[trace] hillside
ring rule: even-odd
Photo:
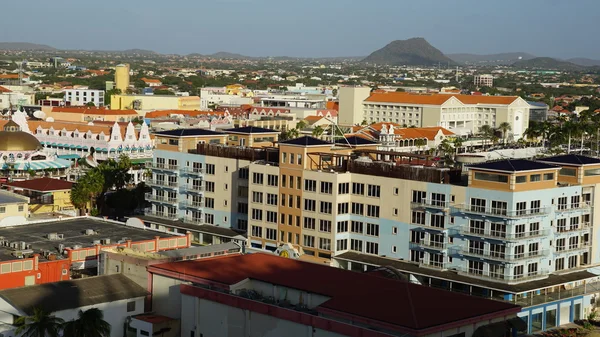
[[[508,53],[488,54],[484,55],[464,53],[456,54],[448,54],[447,56],[453,60],[458,63],[464,64],[489,65],[509,65],[519,60],[529,60],[537,57],[528,53],[520,52],[515,52],[513,53]]]
[[[432,46],[423,38],[412,38],[407,40],[397,40],[390,43],[384,47],[372,53],[362,61],[363,62],[392,65],[421,65],[428,66],[441,64],[444,65],[452,65],[457,64],[446,56],[439,50]]]
[[[528,60],[521,60],[514,63],[513,62],[513,66],[517,68],[532,69],[555,70],[562,70],[571,71],[584,70],[585,67],[569,62],[555,59],[548,57],[538,57]]]
[[[57,50],[56,48],[46,45],[30,43],[22,42],[0,42],[0,50],[31,50],[50,51]]]
[[[567,61],[573,63],[577,65],[589,67],[596,66],[600,66],[600,60],[591,59],[587,58],[572,58],[567,60]]]

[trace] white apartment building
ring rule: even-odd
[[[446,94],[413,94],[397,92],[387,92],[383,93],[373,93],[362,102],[362,116],[358,116],[355,112],[355,107],[346,108],[346,102],[340,101],[340,121],[352,120],[352,124],[360,124],[364,119],[367,123],[392,122],[404,126],[425,127],[440,126],[460,135],[478,134],[481,126],[486,125],[496,128],[503,122],[508,122],[511,126],[511,130],[506,134],[508,140],[515,140],[521,138],[528,126],[529,116],[531,106],[522,98],[515,96],[450,95]],[[351,113],[352,117],[343,117],[343,113]]]
[[[475,75],[474,78],[474,85],[477,87],[484,87],[484,86],[488,87],[492,87],[493,85],[493,79],[494,79],[492,75]]]
[[[65,103],[70,102],[70,106],[84,106],[91,102],[96,106],[104,106],[104,90],[82,89],[65,89],[64,92],[65,93],[64,100]]]

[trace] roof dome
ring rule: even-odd
[[[13,121],[9,121],[4,127],[4,131],[0,131],[0,151],[34,151],[39,150],[42,146],[35,136],[29,133],[21,131],[19,125]]]

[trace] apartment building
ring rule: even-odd
[[[492,75],[486,74],[482,74],[484,75],[475,75],[474,78],[474,85],[477,87],[492,87],[494,78]]]
[[[529,116],[531,105],[521,98],[514,96],[487,96],[440,94],[416,94],[397,92],[385,92],[383,93],[373,93],[362,102],[362,115],[354,114],[351,119],[343,113],[350,113],[357,108],[345,108],[349,105],[340,98],[340,120],[355,125],[365,120],[368,124],[382,122],[391,122],[406,126],[423,127],[440,126],[460,135],[478,134],[481,126],[486,125],[496,128],[503,122],[508,122],[511,126],[511,130],[507,133],[507,138],[516,140],[522,137],[528,126]]]
[[[82,89],[65,89],[64,92],[65,95],[63,99],[66,106],[84,106],[88,104],[88,103],[92,103],[96,106],[104,106],[104,90]]]

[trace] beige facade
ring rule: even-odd
[[[361,124],[364,119],[363,106],[362,108],[363,101],[369,97],[371,91],[370,87],[341,86],[338,93],[339,101],[339,124],[346,126]]]

